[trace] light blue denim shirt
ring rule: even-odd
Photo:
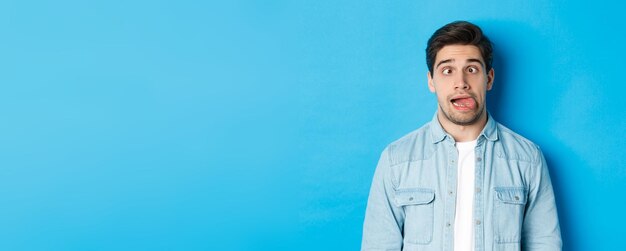
[[[392,143],[383,151],[374,175],[367,206],[363,230],[362,250],[425,250],[452,251],[455,216],[458,155],[453,138],[443,130],[436,115],[430,123]],[[474,218],[475,251],[534,250],[561,250],[562,243],[553,190],[545,160],[538,146],[498,123],[489,115],[486,126],[478,137],[475,149],[475,190],[473,214]]]

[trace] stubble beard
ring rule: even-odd
[[[485,109],[481,106],[477,104],[477,110],[473,111],[473,115],[466,118],[463,118],[467,116],[464,116],[459,112],[452,110],[455,108],[451,107],[450,106],[449,111],[447,111],[440,105],[439,105],[442,112],[448,121],[460,126],[467,126],[476,124],[479,121],[483,114]]]

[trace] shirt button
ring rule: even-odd
[[[475,192],[478,193],[482,192],[481,191],[481,190],[478,186],[476,189],[475,187]]]
[[[410,196],[409,201],[411,201],[415,198],[411,197]]]
[[[449,227],[452,225],[450,223],[446,223],[446,226]]]
[[[514,199],[517,201],[520,199],[519,196],[515,196]]]
[[[479,157],[475,159],[478,161],[479,163],[482,159]]]
[[[449,195],[453,195],[453,191],[449,191],[449,193],[448,191]]]
[[[476,225],[480,225],[481,223],[481,221],[480,220],[476,220]]]

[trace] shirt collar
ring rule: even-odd
[[[482,136],[486,138],[487,140],[492,141],[497,141],[498,139],[498,130],[496,121],[495,121],[491,115],[487,112],[488,118],[487,122],[479,137]]]
[[[437,143],[443,141],[447,137],[453,138],[445,132],[437,118],[437,111],[433,117],[430,123],[430,128],[432,143]],[[485,126],[479,135],[479,139],[482,135],[486,139],[490,141],[494,141],[498,140],[498,131],[496,122],[488,112],[487,114],[488,118],[487,122]]]
[[[430,123],[430,130],[432,138],[432,143],[434,144],[443,141],[448,135],[443,129],[437,117],[437,113],[436,111]]]

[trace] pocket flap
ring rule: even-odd
[[[505,203],[514,204],[526,204],[527,198],[527,196],[526,189],[522,187],[496,187],[495,190],[497,199]]]
[[[434,191],[430,189],[415,188],[413,189],[403,189],[395,191],[395,201],[398,206],[414,205],[423,204],[428,204],[434,200]]]

